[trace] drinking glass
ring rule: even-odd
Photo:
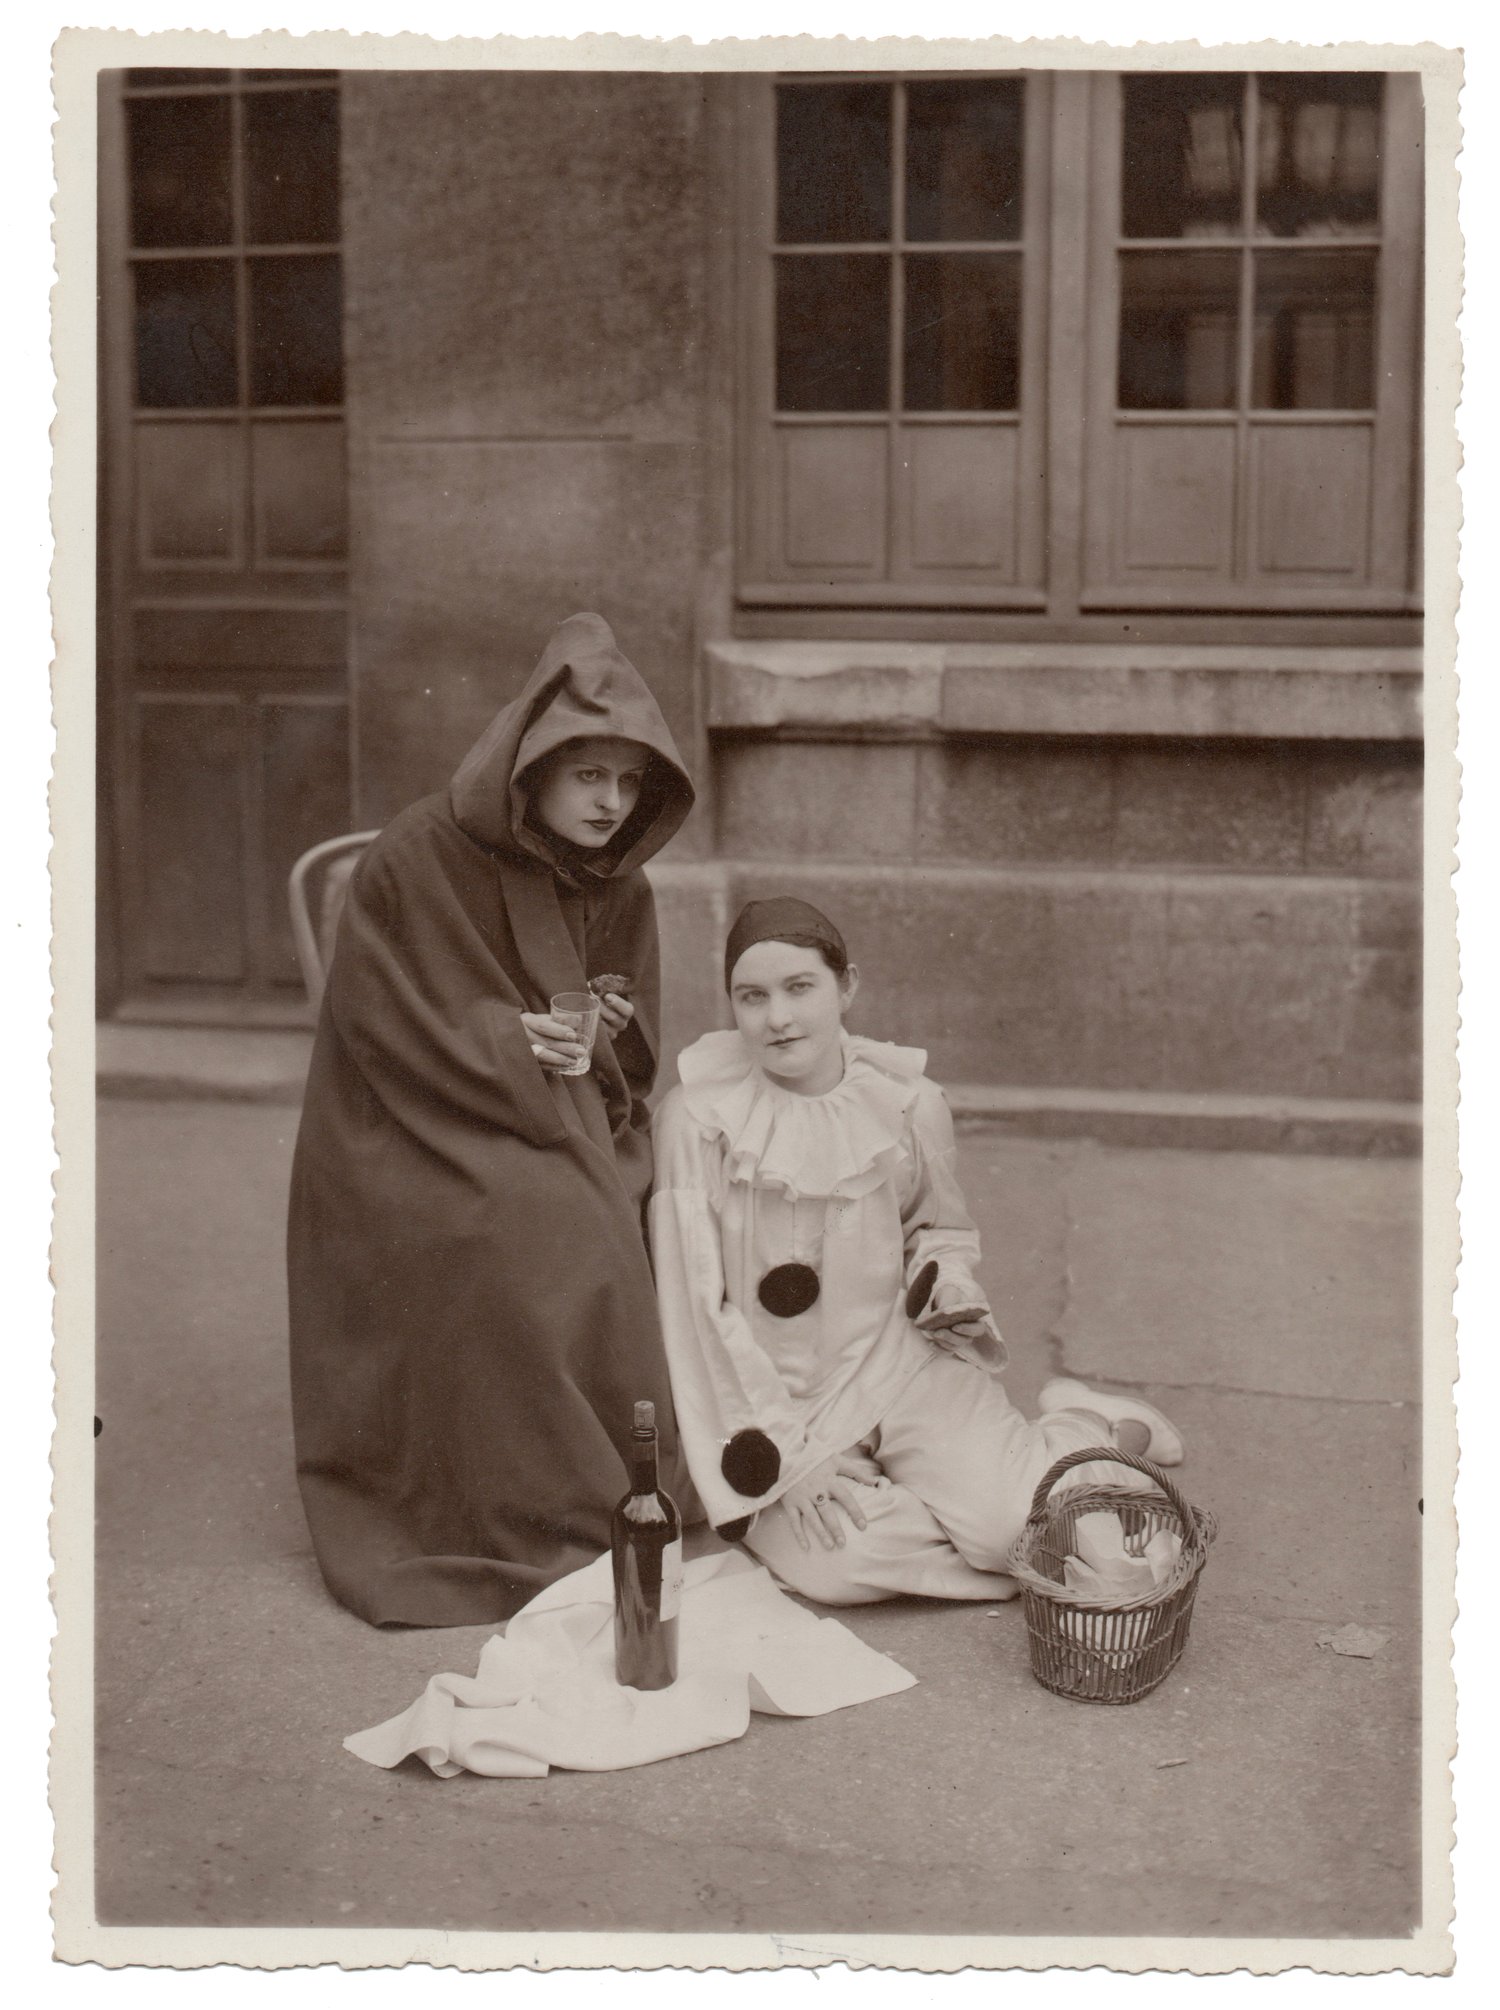
[[[565,992],[552,997],[548,1006],[551,1016],[568,1025],[587,1050],[577,1062],[556,1071],[561,1075],[575,1077],[588,1074],[591,1064],[591,1054],[600,1018],[601,1002],[592,992]]]

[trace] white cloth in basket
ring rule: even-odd
[[[1077,1515],[1073,1527],[1073,1552],[1064,1559],[1064,1581],[1068,1589],[1087,1597],[1093,1595],[1107,1601],[1148,1595],[1171,1576],[1181,1552],[1181,1538],[1175,1531],[1161,1527],[1140,1549],[1129,1549],[1119,1514],[1106,1510],[1096,1510]]]

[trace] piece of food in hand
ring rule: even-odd
[[[916,1321],[925,1309],[938,1276],[939,1267],[936,1260],[930,1259],[918,1270],[906,1294],[905,1311],[908,1320]]]
[[[588,979],[588,989],[602,1000],[608,993],[629,999],[633,986],[633,981],[629,976],[616,973],[607,973]]]
[[[986,1320],[988,1309],[983,1303],[971,1303],[956,1306],[930,1307],[919,1315],[915,1322],[922,1330],[943,1329],[961,1327]]]

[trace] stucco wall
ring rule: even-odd
[[[928,1046],[945,1080],[1071,1089],[1409,1100],[1418,1091],[1420,666],[1415,650],[1047,647],[731,640],[727,635],[731,301],[724,278],[728,199],[724,81],[688,76],[495,73],[351,74],[345,96],[347,331],[352,523],[352,669],[358,821],[372,825],[445,780],[471,740],[526,677],[552,625],[582,607],[601,611],[653,686],[702,784],[705,804],[661,875],[669,1051],[723,1016],[718,947],[737,901],[781,885],[827,903],[847,926],[869,980],[867,1027]]]
[[[351,446],[353,670],[359,820],[375,824],[442,781],[497,707],[524,681],[553,625],[581,608],[602,612],[655,690],[690,761],[698,738],[693,612],[703,568],[705,278],[710,124],[704,80],[653,75],[350,73],[344,98],[346,335]]]

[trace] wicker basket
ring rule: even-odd
[[[1007,1568],[1021,1586],[1033,1674],[1046,1688],[1066,1697],[1109,1703],[1134,1702],[1157,1687],[1176,1664],[1185,1648],[1198,1580],[1218,1524],[1211,1512],[1190,1506],[1159,1466],[1111,1447],[1076,1452],[1058,1460],[1038,1484],[1028,1519],[1011,1549]],[[1102,1509],[1118,1513],[1133,1551],[1165,1528],[1181,1538],[1181,1551],[1169,1577],[1148,1594],[1105,1602],[1087,1599],[1064,1585],[1064,1560],[1072,1551],[1077,1516]],[[1057,1480],[1073,1466],[1107,1462],[1137,1470],[1153,1483],[1147,1490],[1093,1479],[1051,1496]]]

